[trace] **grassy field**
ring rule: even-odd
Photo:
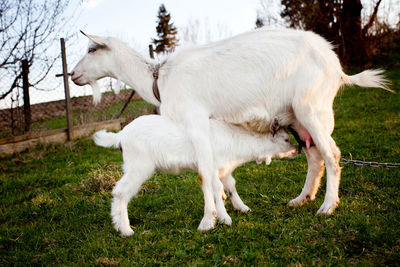
[[[109,213],[111,196],[110,191],[113,182],[121,176],[120,165],[122,161],[120,151],[97,147],[87,138],[60,145],[41,146],[17,155],[0,157],[0,265],[20,264],[105,265],[271,265],[400,265],[400,169],[377,168],[349,165],[344,166],[340,191],[341,203],[333,216],[316,216],[316,212],[322,203],[325,191],[324,181],[315,201],[297,209],[287,208],[286,203],[299,194],[303,185],[307,168],[305,156],[301,155],[293,160],[274,160],[270,166],[258,166],[253,162],[245,165],[235,171],[238,191],[244,201],[253,210],[247,214],[234,211],[228,199],[226,207],[234,222],[231,227],[218,224],[215,230],[200,234],[196,230],[203,213],[203,201],[198,175],[189,172],[176,176],[158,173],[144,185],[137,198],[132,200],[129,207],[130,220],[136,234],[129,238],[121,238],[112,227]],[[384,162],[400,162],[400,94],[392,94],[382,90],[351,87],[340,91],[335,101],[336,127],[333,135],[345,158]],[[389,77],[393,82],[392,87],[399,91],[400,85],[400,68],[397,64],[397,69],[389,72]]]

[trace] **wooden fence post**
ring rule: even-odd
[[[152,59],[154,59],[154,50],[152,45],[150,43],[149,48],[149,54]]]
[[[71,106],[70,93],[68,79],[68,73],[66,57],[65,45],[65,41],[63,37],[59,40],[61,41],[61,45],[63,69],[63,77],[65,93],[66,112],[67,122],[67,132],[68,140],[72,140],[73,138],[73,130],[72,113]]]
[[[22,60],[22,69],[23,89],[24,111],[25,127],[25,132],[29,132],[31,128],[31,112],[30,105],[29,86],[29,81],[28,76],[29,70],[28,61],[26,60]]]

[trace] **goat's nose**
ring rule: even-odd
[[[70,74],[71,77],[74,76],[75,72],[73,70]]]

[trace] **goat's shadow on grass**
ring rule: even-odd
[[[142,219],[135,217],[129,217],[129,219],[130,225],[137,226],[142,225],[144,223]]]

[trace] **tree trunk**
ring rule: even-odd
[[[343,54],[343,63],[345,67],[358,66],[364,64],[367,56],[366,51],[366,46],[364,36],[362,32],[361,19],[361,15],[362,5],[360,0],[343,0],[342,21],[342,25],[343,25],[341,33],[342,33],[344,41]]]

